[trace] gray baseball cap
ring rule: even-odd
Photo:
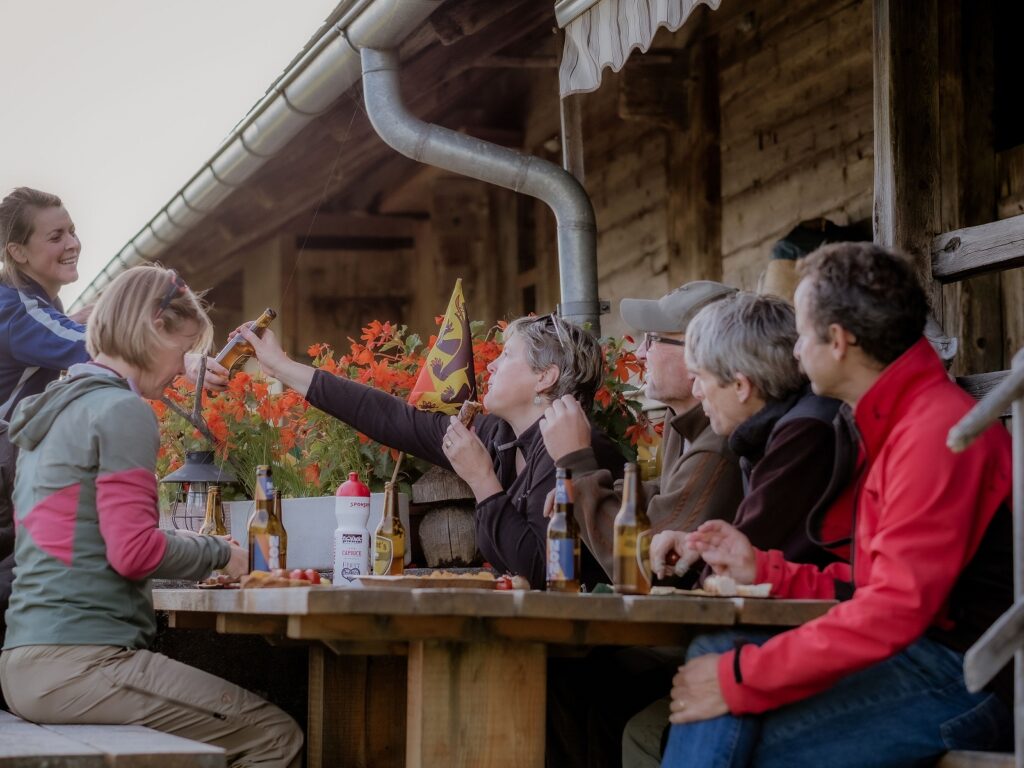
[[[698,312],[707,305],[735,293],[736,289],[714,281],[701,280],[688,283],[657,300],[639,299],[623,299],[620,303],[620,316],[632,328],[639,331],[666,332],[685,332],[689,323]]]

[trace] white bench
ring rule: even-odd
[[[220,748],[135,725],[38,725],[23,720],[0,709],[0,768],[225,768],[225,751]]]

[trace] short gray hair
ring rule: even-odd
[[[538,317],[521,317],[509,323],[504,332],[506,341],[513,334],[521,337],[525,343],[526,359],[534,371],[541,372],[553,365],[558,367],[559,379],[543,394],[553,400],[567,394],[575,396],[585,409],[589,409],[603,378],[604,361],[601,346],[593,336],[580,327],[552,314]]]
[[[686,336],[685,358],[689,368],[707,371],[723,386],[735,380],[738,373],[745,375],[765,400],[782,401],[802,388],[806,381],[793,354],[797,336],[794,310],[787,302],[776,297],[745,292],[739,293],[713,303],[701,310],[690,323]]]

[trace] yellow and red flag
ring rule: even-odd
[[[466,305],[462,289],[462,281],[458,278],[442,322],[441,328],[433,347],[428,354],[425,363],[409,396],[409,403],[421,410],[456,414],[464,400],[476,400],[476,382],[473,358],[472,338]]]

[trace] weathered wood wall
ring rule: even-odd
[[[870,219],[873,171],[871,9],[866,0],[770,0],[716,22],[715,15],[692,20],[674,35],[662,29],[647,55],[634,54],[621,73],[606,72],[600,90],[582,97],[585,185],[593,199],[599,227],[598,250],[600,295],[613,300],[613,312],[601,319],[604,333],[624,333],[615,304],[623,296],[656,298],[687,279],[716,278],[745,289],[755,289],[768,260],[772,243],[804,219],[825,216],[840,224]],[[721,177],[719,207],[692,207],[693,198],[707,194],[692,164],[709,162],[707,157],[692,158],[684,137],[709,133],[707,109],[694,94],[699,90],[718,92]],[[557,105],[551,100],[551,72],[537,72],[525,131],[527,149],[538,151],[543,141],[557,134]],[[717,56],[717,82],[704,82],[699,68],[708,55]],[[700,58],[691,51],[708,37],[715,40],[714,50]],[[708,224],[698,217],[719,217],[718,230],[694,232],[693,227]],[[557,283],[557,268],[552,257],[550,281]]]
[[[802,220],[822,216],[841,224],[870,218],[873,170],[871,8],[867,0],[775,0],[756,4],[756,10],[739,17],[721,31],[722,209],[723,273],[726,282],[747,289],[755,288],[773,243]]]

